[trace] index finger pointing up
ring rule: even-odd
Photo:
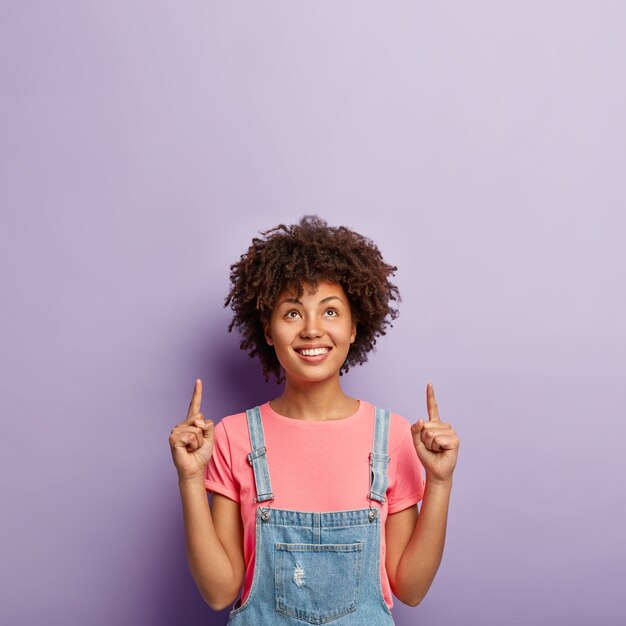
[[[427,408],[429,417],[429,421],[441,421],[439,416],[437,403],[436,402],[433,387],[431,383],[428,383],[427,388]]]
[[[190,422],[200,411],[201,402],[202,396],[202,383],[201,379],[196,379],[195,383],[194,390],[187,414],[187,421]]]

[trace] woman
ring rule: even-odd
[[[411,426],[405,418],[343,393],[339,377],[353,365],[362,363],[397,312],[390,302],[400,299],[398,289],[388,280],[397,268],[385,263],[375,243],[345,227],[333,228],[314,215],[288,227],[281,225],[254,239],[247,252],[231,268],[231,290],[225,303],[235,311],[229,330],[237,327],[242,337],[241,347],[261,359],[264,375],[285,383],[281,396],[252,409],[223,418],[216,427],[200,413],[202,385],[197,379],[187,418],[171,431],[170,444],[179,479],[190,569],[202,595],[213,610],[223,609],[235,600],[243,583],[242,593],[230,612],[230,625],[265,624],[334,623],[338,625],[392,624],[392,592],[403,602],[414,607],[423,599],[434,578],[442,556],[450,494],[459,441],[450,425],[440,420],[432,386],[427,386],[428,422],[421,419]],[[204,491],[213,492],[210,508]],[[416,502],[423,500],[419,515]]]

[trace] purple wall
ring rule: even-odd
[[[443,418],[453,424],[462,439],[443,565],[426,600],[416,609],[395,604],[398,625],[623,624],[626,620],[621,588],[625,573],[623,459],[626,353],[624,170],[626,156],[624,4],[619,2],[327,3],[150,2],[2,2],[0,9],[1,394],[1,624],[20,625],[154,626],[224,624],[227,617],[205,607],[186,568],[176,476],[167,441],[170,429],[184,416],[196,376],[205,380],[204,412],[215,420],[277,395],[226,329],[228,270],[259,230],[316,212],[335,225],[346,224],[375,239],[388,261],[396,264],[403,300],[400,317],[369,363],[344,378],[347,392],[391,408],[412,421],[425,414],[424,385],[433,381]]]

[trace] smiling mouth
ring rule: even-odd
[[[300,349],[294,350],[299,354],[303,356],[308,356],[310,357],[315,356],[319,356],[327,354],[331,348],[323,347],[325,348],[307,349]]]

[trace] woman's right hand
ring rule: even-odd
[[[202,380],[197,378],[186,419],[178,424],[172,429],[169,439],[173,460],[179,475],[179,480],[192,480],[204,477],[205,469],[212,455],[214,439],[214,423],[210,420],[204,420],[204,416],[200,412],[202,393]]]

